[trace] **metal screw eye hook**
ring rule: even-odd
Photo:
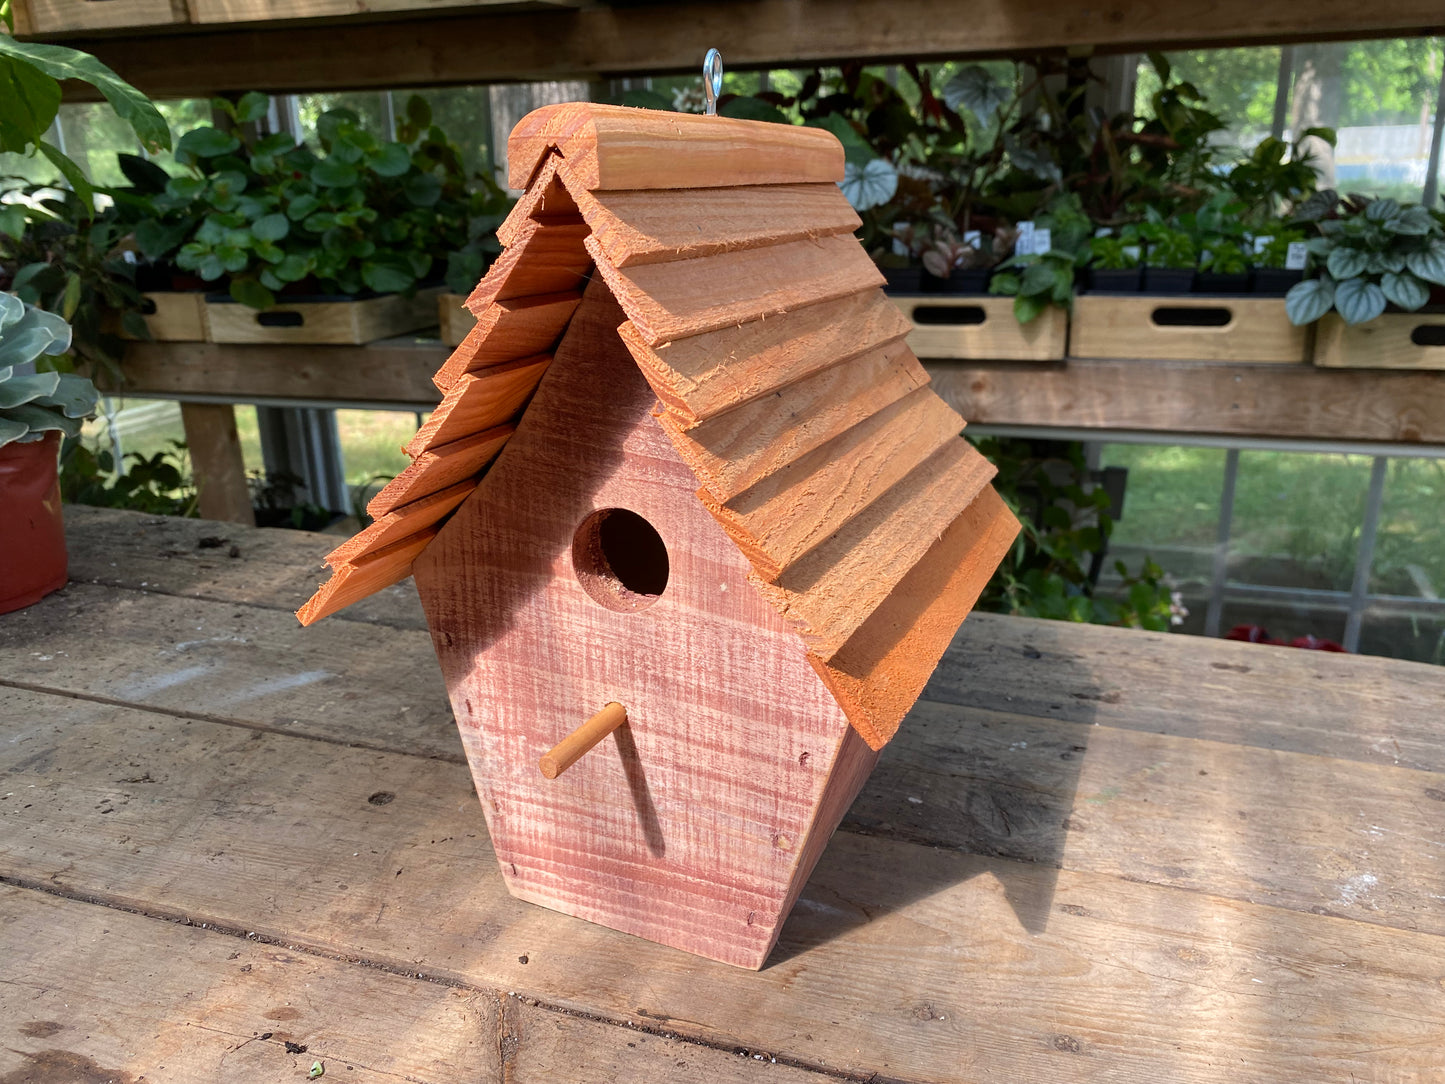
[[[723,65],[720,51],[712,47],[706,54],[703,66],[703,78],[706,115],[713,116],[717,115],[717,100],[721,92],[723,83]]]

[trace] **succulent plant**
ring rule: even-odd
[[[0,445],[41,439],[45,433],[54,429],[72,437],[79,434],[84,419],[93,414],[98,395],[91,381],[78,375],[53,372],[16,372],[31,369],[36,359],[64,354],[70,346],[71,328],[60,316],[28,305],[11,293],[0,293]]]

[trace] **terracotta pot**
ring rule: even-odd
[[[42,440],[25,443],[11,443],[0,447],[0,507],[6,511],[0,517],[0,614],[28,606],[67,583],[67,562],[58,478],[59,433],[51,430]]]

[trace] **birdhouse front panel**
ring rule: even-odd
[[[307,624],[415,571],[507,881],[517,895],[718,958],[758,967],[828,836],[915,699],[1019,528],[989,483],[994,469],[959,435],[964,423],[935,393],[905,341],[911,326],[879,289],[882,277],[851,233],[860,223],[840,192],[842,146],[821,130],[580,104],[545,108],[523,119],[508,142],[512,184],[527,190],[497,234],[505,249],[467,302],[479,323],[434,378],[444,399],[407,448],[414,462],[369,505],[376,522],[327,557],[335,573],[298,615]]]
[[[824,791],[842,750],[871,764],[874,757],[809,664],[800,638],[748,582],[749,563],[696,498],[696,480],[652,415],[656,399],[616,332],[624,315],[599,281],[583,300],[526,414],[480,490],[447,524],[413,567],[501,868],[513,895],[736,965],[762,966],[794,892],[811,870],[801,863]],[[538,772],[539,756],[609,701],[624,705],[628,723],[567,771],[551,781]]]

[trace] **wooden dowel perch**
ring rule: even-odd
[[[605,737],[627,721],[626,709],[618,703],[612,701],[540,758],[539,765],[542,774],[549,779],[554,779],[575,763]]]

